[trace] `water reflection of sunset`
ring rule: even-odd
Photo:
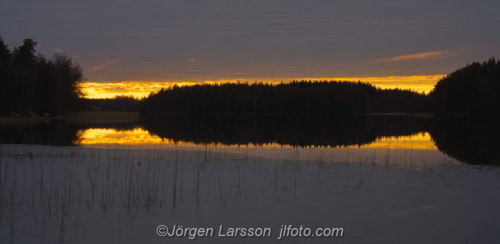
[[[94,128],[81,131],[79,143],[82,145],[105,144],[120,144],[125,145],[150,144],[181,145],[195,145],[191,142],[175,141],[168,139],[163,139],[155,135],[150,134],[148,131],[141,128],[136,128],[132,130],[125,130],[107,129]],[[360,146],[363,148],[408,149],[431,150],[435,150],[437,149],[428,133],[420,133],[415,135],[405,136],[396,136],[380,138],[371,144]],[[259,147],[278,148],[284,146],[274,142],[262,145],[247,145],[251,147]],[[359,146],[349,146],[353,148]],[[237,147],[237,145],[232,146]]]
[[[87,129],[80,132],[80,144],[84,145],[95,144],[150,144],[161,143],[162,139],[156,136],[149,134],[149,132],[140,128],[136,128],[132,130],[125,130],[107,129],[93,128],[91,129]]]
[[[426,133],[421,133],[413,135],[407,136],[397,136],[387,137],[381,138],[374,142],[363,147],[367,148],[378,148],[401,149],[408,149],[431,150],[438,150],[431,138],[430,133],[424,132]]]

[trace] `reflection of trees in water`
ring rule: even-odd
[[[450,156],[468,164],[495,165],[500,164],[500,119],[491,117],[482,119],[473,117],[469,118],[453,118],[435,119],[429,131],[438,149]]]
[[[357,116],[335,117],[311,116],[232,116],[210,117],[179,117],[173,116],[160,120],[153,120],[141,122],[144,128],[162,138],[199,144],[245,145],[249,144],[262,145],[274,142],[283,145],[289,145],[303,147],[317,146],[326,147],[337,147],[358,145],[359,146],[371,143],[380,137],[410,135],[426,131],[425,120],[415,118],[399,116]]]
[[[68,146],[75,145],[78,139],[78,128],[74,125],[68,124],[61,121],[51,121],[53,122],[43,123],[45,122],[19,125],[12,125],[0,127],[0,142],[3,144],[22,144],[45,145],[55,145]]]
[[[92,128],[113,129],[118,131],[123,130],[130,130],[135,128],[137,124],[131,123],[104,123],[82,124],[75,124],[67,123],[61,120],[55,120],[45,123],[44,122],[18,125],[11,125],[0,127],[0,143],[5,144],[21,144],[44,145],[49,145],[70,146],[79,145],[81,135],[79,131]]]
[[[336,147],[362,145],[370,144],[380,137],[405,136],[423,132],[429,132],[438,149],[450,156],[468,164],[499,164],[500,154],[500,124],[497,119],[481,120],[463,119],[459,120],[438,118],[429,120],[402,116],[361,116],[339,117],[304,116],[276,116],[272,117],[262,116],[236,116],[195,118],[191,117],[172,117],[162,120],[143,121],[142,126],[151,133],[165,139],[203,144],[242,145],[250,144],[261,145],[274,142],[279,144],[303,147],[325,146]]]
[[[60,145],[65,146],[79,145],[80,137],[80,132],[86,129],[113,129],[119,131],[131,130],[139,126],[164,139],[169,139],[177,142],[181,141],[199,144],[244,145],[250,144],[261,145],[272,143],[302,147],[326,147],[359,146],[369,144],[381,137],[412,135],[421,132],[429,132],[438,149],[450,156],[469,164],[500,164],[500,123],[498,118],[480,120],[471,118],[438,118],[430,120],[399,116],[362,116],[340,117],[305,116],[237,116],[215,117],[187,117],[173,116],[163,120],[143,121],[139,124],[133,123],[72,124],[57,120],[49,123],[4,126],[0,128],[0,143],[6,144]]]

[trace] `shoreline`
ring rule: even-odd
[[[51,117],[36,117],[22,116],[16,117],[0,116],[0,126],[5,125],[27,124],[34,123],[39,123],[45,121],[56,120],[63,119],[71,123],[112,123],[131,122],[140,120],[141,116],[140,114],[133,112],[122,112],[112,111],[108,112],[84,111],[78,112],[71,112],[63,116]]]

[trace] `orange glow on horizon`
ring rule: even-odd
[[[423,76],[396,76],[374,77],[351,77],[329,78],[301,78],[289,79],[291,78],[261,80],[257,79],[229,79],[197,81],[178,81],[180,80],[151,82],[152,81],[135,81],[113,82],[84,82],[81,90],[85,93],[87,98],[112,98],[119,95],[133,96],[139,98],[147,97],[151,92],[155,92],[163,88],[168,88],[175,85],[180,86],[190,86],[198,84],[232,83],[243,82],[253,83],[256,82],[279,83],[284,81],[299,80],[304,80],[351,81],[355,82],[359,81],[372,84],[383,89],[392,89],[396,88],[403,89],[410,89],[414,91],[428,93],[433,89],[435,84],[446,75],[427,75]]]
[[[381,88],[386,89],[392,89],[397,88],[406,90],[410,89],[414,91],[421,92],[425,92],[427,95],[433,89],[436,83],[447,75],[427,75],[423,76],[397,76],[375,77],[346,78],[336,78],[337,80],[354,81],[359,81],[369,83]]]

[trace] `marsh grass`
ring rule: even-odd
[[[358,190],[368,185],[381,167],[400,173],[402,183],[407,184],[420,179],[433,177],[445,181],[453,177],[453,173],[466,167],[461,163],[444,156],[426,155],[421,152],[411,152],[397,155],[387,148],[381,158],[375,154],[354,160],[348,149],[345,158],[351,158],[350,162],[340,159],[335,155],[322,149],[299,150],[298,148],[276,149],[276,157],[272,160],[250,156],[248,149],[228,154],[224,148],[200,146],[192,150],[186,150],[181,147],[164,148],[154,147],[136,150],[111,148],[107,149],[100,146],[86,148],[35,146],[0,146],[0,233],[8,233],[10,244],[23,237],[22,225],[27,221],[39,227],[34,235],[39,243],[58,241],[65,242],[68,232],[88,235],[85,215],[99,211],[133,219],[140,214],[148,212],[175,211],[180,205],[205,206],[211,208],[229,208],[234,204],[285,199],[292,200],[313,189],[324,189],[324,194],[328,195],[337,190]],[[483,173],[482,168],[477,168],[479,174]],[[417,155],[415,159],[406,156]],[[21,217],[24,222],[19,224]]]

